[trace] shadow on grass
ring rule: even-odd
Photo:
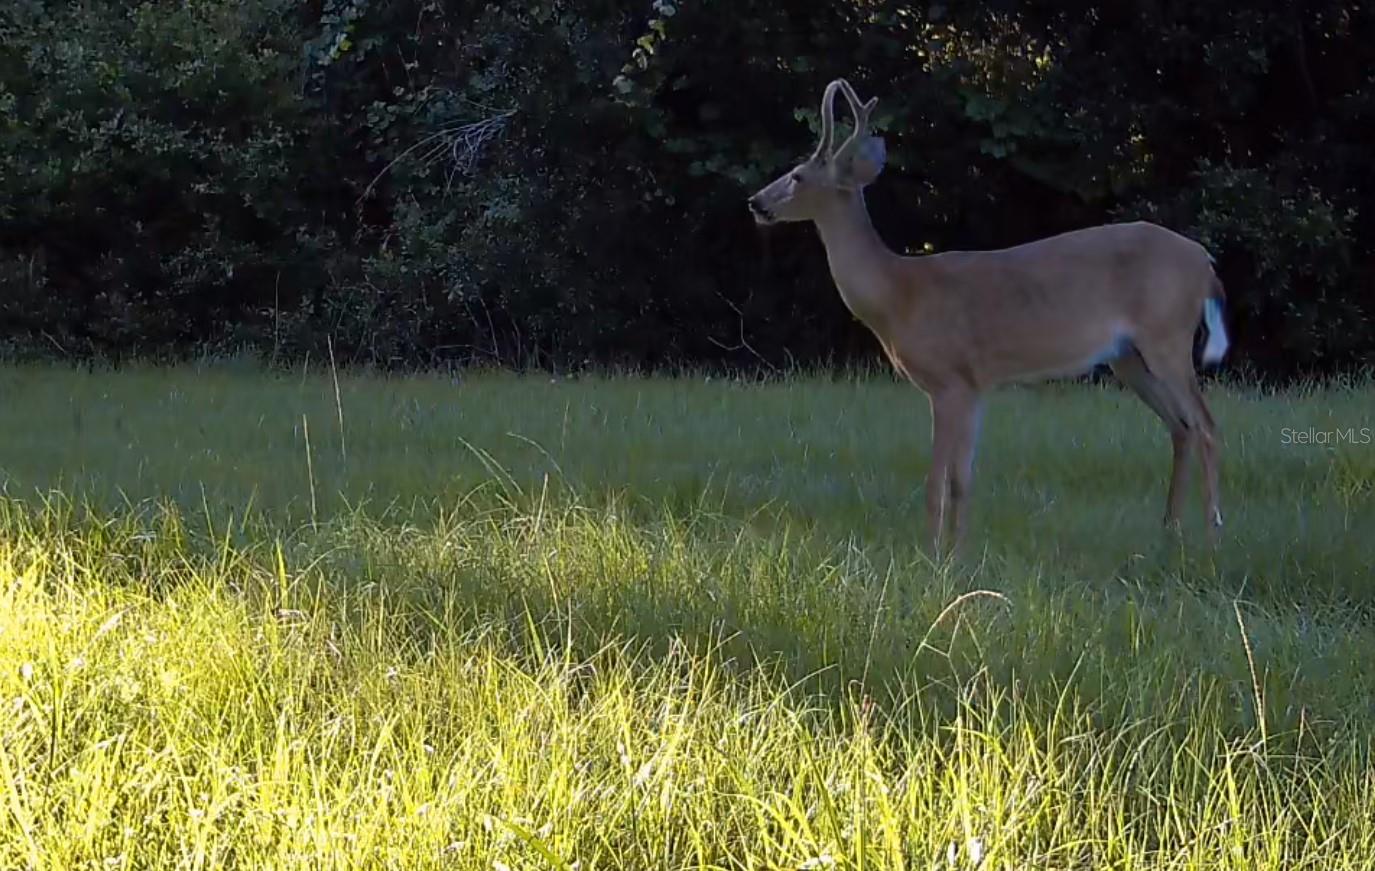
[[[1250,734],[1263,722],[1274,736],[1365,731],[1375,708],[1375,669],[1363,654],[1375,640],[1366,624],[1338,608],[1293,610],[1237,605],[1208,584],[1190,585],[1159,571],[1096,581],[1002,558],[937,567],[911,551],[867,547],[805,528],[780,509],[753,524],[697,506],[685,511],[612,496],[592,505],[555,490],[528,492],[490,485],[421,522],[357,511],[286,531],[263,515],[186,514],[172,504],[145,503],[125,512],[90,511],[58,496],[41,507],[10,500],[0,504],[0,526],[10,541],[76,566],[91,583],[127,585],[160,601],[190,586],[238,597],[267,613],[324,612],[355,627],[383,612],[393,642],[419,656],[461,633],[498,625],[517,656],[591,658],[608,644],[630,643],[650,662],[681,648],[720,662],[729,674],[774,670],[843,712],[875,697],[882,710],[930,723],[950,722],[976,685],[1017,699],[1022,710],[1051,718],[1066,699],[1105,725],[1149,721],[1181,729],[1204,708],[1226,734]]]

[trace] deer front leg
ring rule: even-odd
[[[943,390],[931,396],[932,430],[932,464],[927,476],[925,496],[929,547],[933,555],[940,559],[946,544],[947,525],[951,526],[949,540],[950,550],[958,546],[963,536],[968,493],[971,482],[979,406],[977,393],[962,386]]]
[[[933,439],[932,461],[925,480],[926,540],[928,552],[936,559],[940,558],[948,495],[947,476],[947,464],[942,461],[938,443]]]
[[[972,489],[974,460],[977,448],[979,419],[981,411],[978,396],[971,394],[962,394],[959,402],[949,409],[950,425],[955,431],[949,470],[950,512],[952,525],[951,544],[952,550],[958,550],[964,542],[969,500]]]

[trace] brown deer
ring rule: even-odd
[[[885,142],[867,131],[876,98],[862,103],[845,79],[829,83],[821,103],[821,139],[810,158],[749,197],[748,205],[758,224],[810,221],[817,226],[836,287],[848,309],[874,333],[895,370],[928,395],[932,416],[932,462],[924,485],[929,548],[939,555],[948,530],[952,548],[962,541],[983,394],[997,385],[1081,374],[1103,362],[1162,419],[1172,438],[1173,463],[1164,516],[1165,525],[1177,528],[1189,477],[1190,454],[1196,450],[1203,469],[1204,508],[1211,542],[1221,527],[1215,423],[1199,387],[1193,363],[1194,333],[1201,319],[1209,335],[1201,356],[1204,364],[1221,361],[1228,344],[1222,313],[1224,294],[1210,255],[1199,243],[1145,221],[1091,227],[1000,250],[902,256],[889,249],[871,225],[863,190],[877,179],[885,164]],[[835,147],[834,97],[842,92],[855,118],[855,131],[841,146]]]

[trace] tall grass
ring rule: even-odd
[[[1293,431],[1372,426],[1368,387],[1214,397],[1225,438],[1227,538],[1216,554],[1158,529],[1169,449],[1150,413],[1110,388],[1069,387],[1001,394],[987,415],[973,532],[984,548],[962,564],[934,566],[915,548],[928,423],[919,396],[896,384],[818,378],[759,386],[689,379],[371,378],[193,368],[102,373],[1,368],[0,463],[8,496],[0,501],[0,867],[9,868],[790,868],[1361,868],[1375,852],[1370,751],[1375,635],[1369,623],[1374,444],[1296,445]]]

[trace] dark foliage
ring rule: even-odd
[[[1342,370],[1375,361],[1375,168],[1368,131],[1375,128],[1375,5],[1325,0],[1261,0],[1241,7],[1156,0],[990,0],[980,3],[549,0],[312,0],[9,1],[0,12],[0,339],[14,352],[120,356],[251,346],[282,359],[333,351],[341,360],[407,366],[476,359],[558,366],[717,364],[765,368],[872,356],[874,347],[837,300],[815,235],[798,226],[757,233],[742,199],[811,147],[822,86],[839,74],[881,100],[875,123],[888,139],[891,164],[869,199],[888,243],[907,252],[1005,246],[1092,223],[1145,216],[1199,239],[1217,254],[1230,293],[1237,363],[1271,376]]]

